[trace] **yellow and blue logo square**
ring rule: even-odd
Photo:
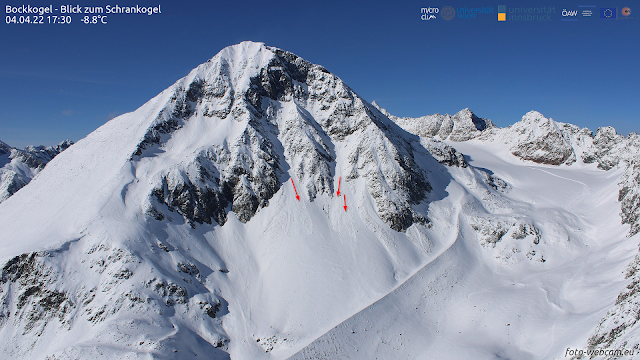
[[[498,21],[506,21],[506,5],[499,5],[498,8]]]

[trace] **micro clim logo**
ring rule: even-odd
[[[440,10],[439,9],[439,8],[428,7],[426,8],[421,8],[421,20],[425,21],[432,20],[436,19],[436,14],[438,14]]]
[[[617,19],[617,8],[615,7],[611,7],[613,8],[600,8],[600,18],[607,19]]]

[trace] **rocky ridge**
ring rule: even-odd
[[[401,117],[394,116],[379,106],[374,100],[373,105],[404,129],[411,133],[424,137],[433,137],[440,140],[450,140],[456,142],[469,140],[478,137],[486,130],[496,127],[491,120],[477,117],[474,113],[467,108],[460,111],[454,115],[442,114],[429,115],[417,118]]]

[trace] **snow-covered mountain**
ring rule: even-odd
[[[640,135],[632,133],[626,138],[616,133],[615,129],[611,127],[598,128],[595,134],[589,129],[555,121],[545,117],[537,111],[530,111],[518,122],[506,128],[495,127],[490,120],[479,118],[468,109],[462,110],[454,116],[437,114],[418,118],[400,118],[390,114],[374,102],[374,106],[407,131],[422,137],[431,137],[458,142],[478,138],[484,143],[504,143],[509,150],[510,154],[522,160],[540,164],[557,165],[573,165],[579,157],[581,164],[597,164],[597,169],[608,170],[618,167],[626,170],[620,184],[619,197],[622,207],[620,215],[623,223],[632,225],[628,235],[634,235],[640,231],[640,202],[638,191],[640,171],[637,164],[640,159]],[[443,119],[450,119],[448,128],[461,129],[458,136],[452,138],[449,132],[433,131],[442,128]],[[470,124],[480,124],[474,127]]]
[[[39,173],[50,160],[73,144],[70,140],[66,140],[57,145],[48,147],[40,146],[28,146],[23,150],[11,147],[0,140],[0,203],[5,200],[31,181],[31,179]]]
[[[0,350],[5,358],[75,359],[79,358],[282,359],[355,358],[493,358],[544,359],[564,356],[567,347],[597,347],[615,320],[616,297],[635,279],[635,272],[624,275],[637,250],[638,168],[628,150],[639,145],[635,135],[624,138],[607,128],[591,133],[532,112],[511,127],[502,129],[464,109],[456,115],[434,115],[416,119],[398,118],[365,101],[332,73],[291,53],[259,43],[245,42],[225,49],[135,111],[113,119],[54,158],[28,185],[0,205],[0,300]],[[610,346],[630,347],[640,339],[631,321]],[[632,293],[624,309],[636,309]]]
[[[617,190],[620,207],[619,215],[622,223],[631,225],[626,237],[634,237],[640,230],[640,136],[634,133],[626,137],[617,134],[613,127],[598,128],[595,134],[587,128],[581,129],[575,125],[557,122],[535,111],[530,111],[518,122],[506,128],[488,126],[479,133],[465,137],[479,139],[475,146],[479,148],[491,148],[498,144],[505,144],[496,152],[501,152],[503,158],[515,157],[523,160],[541,164],[583,167],[588,164],[596,164],[598,169],[607,171],[614,170],[622,171]],[[640,342],[638,330],[635,326],[640,316],[640,280],[639,273],[640,255],[639,253],[624,271],[627,286],[618,294],[615,303],[600,320],[583,349],[588,350],[606,349],[623,351],[640,349]],[[394,117],[374,103],[374,105],[409,132],[423,136],[442,136],[431,130],[449,115],[435,115],[418,118],[404,118]],[[602,357],[612,359],[622,357],[610,354]],[[505,157],[507,148],[510,154]]]

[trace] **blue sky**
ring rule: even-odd
[[[120,1],[118,5],[161,5],[162,15],[108,15],[107,25],[84,25],[76,15],[70,25],[2,24],[0,34],[0,140],[18,148],[32,143],[50,145],[68,138],[77,141],[114,116],[134,110],[226,46],[246,40],[261,41],[293,52],[312,62],[321,64],[341,78],[369,102],[374,100],[397,116],[417,116],[436,113],[454,113],[466,107],[504,127],[515,122],[533,108],[556,120],[591,128],[610,125],[625,135],[632,131],[640,132],[640,119],[637,109],[640,99],[640,7],[630,0],[598,2],[584,1],[507,1],[491,3],[480,1],[321,1],[186,1]],[[497,21],[496,14],[479,14],[476,19],[446,21],[438,14],[435,20],[421,21],[421,7],[492,7],[494,12],[504,2],[508,8],[548,5],[557,7],[553,20],[541,22]],[[595,5],[593,18],[572,22],[560,21],[562,8],[575,9],[584,4]],[[598,8],[630,6],[635,19],[599,19]],[[105,6],[109,1],[83,1],[82,5]]]

